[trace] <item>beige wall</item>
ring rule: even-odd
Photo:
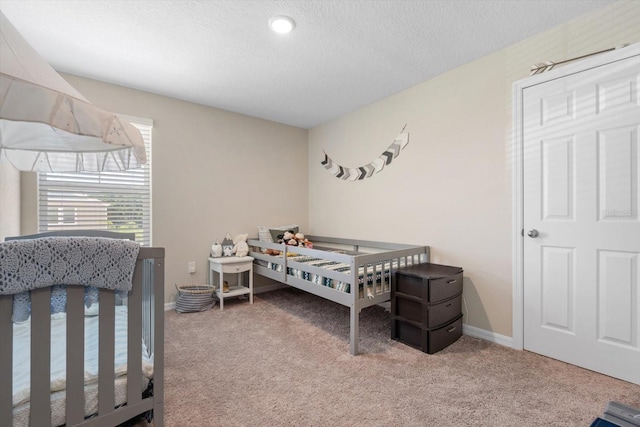
[[[629,42],[640,42],[640,1],[622,1],[473,62],[376,103],[311,130],[299,129],[65,74],[68,81],[96,105],[118,112],[153,119],[153,244],[167,249],[166,275],[167,301],[174,292],[174,283],[204,283],[208,251],[213,239],[245,232],[255,235],[255,225],[301,223],[302,229],[314,234],[431,245],[434,262],[463,266],[465,270],[465,323],[503,335],[511,336],[512,259],[511,254],[511,83],[527,76],[530,64],[550,59],[558,60]],[[359,166],[373,160],[385,150],[406,123],[411,142],[394,162],[372,178],[357,182],[344,182],[330,175],[320,164],[323,150],[342,165]],[[34,174],[22,173],[22,233],[35,232],[36,203]],[[187,275],[187,261],[198,262],[198,273]]]
[[[465,269],[463,320],[469,325],[507,336],[512,335],[512,274],[511,99],[513,81],[527,77],[530,64],[547,60],[560,60],[627,43],[640,42],[640,2],[620,2],[446,73],[381,101],[313,129],[309,133],[309,228],[315,234],[431,245],[433,262],[461,266]],[[371,178],[356,182],[346,182],[335,178],[320,164],[324,151],[336,162],[349,167],[361,166],[379,157],[406,123],[411,141],[392,164]]]
[[[94,104],[110,111],[153,119],[152,197],[153,245],[166,248],[165,274],[167,301],[171,300],[175,292],[174,284],[206,282],[208,269],[207,259],[211,245],[215,239],[222,239],[228,231],[234,237],[242,232],[257,237],[257,225],[299,223],[305,228],[307,223],[307,130],[284,125],[70,75],[62,75],[74,87]],[[35,173],[23,173],[22,205],[23,233],[36,232]],[[197,272],[191,276],[187,272],[188,261],[197,261]]]
[[[0,243],[6,236],[16,236],[20,234],[20,174],[18,170],[13,167],[10,163],[4,161],[0,163]]]

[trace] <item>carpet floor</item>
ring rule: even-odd
[[[202,313],[179,314],[173,311],[166,313],[165,349],[166,354],[165,421],[167,426],[586,426],[602,413],[607,402],[613,400],[640,408],[640,386],[635,385],[525,351],[518,351],[466,336],[440,352],[429,355],[390,339],[390,314],[378,306],[364,309],[360,316],[360,356],[349,355],[349,309],[292,288],[255,295],[253,306],[245,300],[225,300],[225,309],[220,311],[219,306]]]

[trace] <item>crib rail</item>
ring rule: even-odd
[[[13,398],[12,390],[13,384],[12,377],[13,355],[13,327],[11,318],[12,316],[12,295],[0,295],[0,337],[10,345],[0,345],[0,425],[9,426],[13,425],[12,418],[12,396]]]
[[[67,285],[67,323],[66,426],[112,426],[122,423],[135,416],[150,410],[154,410],[154,426],[163,426],[164,351],[163,347],[164,323],[164,248],[140,248],[133,279],[132,290],[128,293],[127,352],[127,400],[124,406],[115,409],[114,359],[115,347],[115,292],[104,289],[100,290],[99,307],[98,414],[85,420],[84,359],[84,287]],[[31,363],[30,426],[51,426],[50,358],[51,346],[50,287],[31,291]],[[13,425],[13,400],[12,391],[13,348],[12,295],[0,297],[0,334],[3,338],[0,350],[0,425]],[[142,339],[154,358],[153,396],[142,399]]]

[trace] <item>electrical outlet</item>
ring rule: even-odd
[[[196,271],[196,262],[194,261],[190,261],[192,262],[188,262],[188,273],[191,274],[195,273]]]

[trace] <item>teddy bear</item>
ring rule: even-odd
[[[300,247],[313,248],[313,244],[307,239],[303,233],[299,232],[295,234],[296,245]]]
[[[248,234],[240,234],[233,239],[234,245],[232,251],[237,257],[242,257],[247,256],[249,251],[249,247],[247,243]]]

